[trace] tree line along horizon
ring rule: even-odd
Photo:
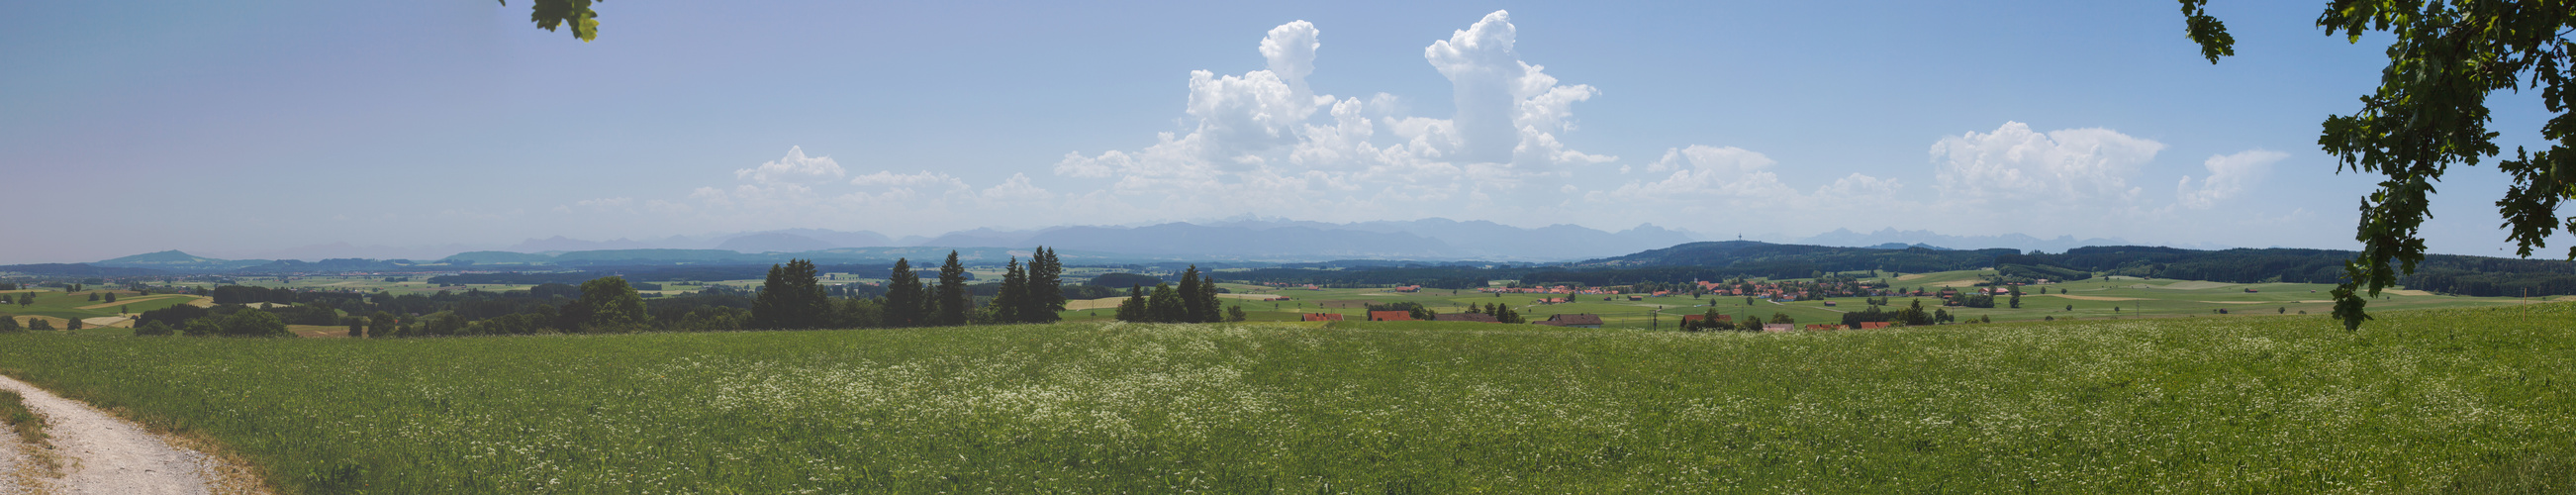
[[[954,251],[939,269],[936,284],[926,284],[905,258],[897,260],[880,292],[859,291],[859,284],[822,286],[818,267],[808,259],[770,265],[757,292],[711,285],[696,293],[645,300],[629,281],[614,275],[589,279],[577,287],[559,283],[540,284],[526,290],[442,292],[435,295],[308,291],[235,285],[193,290],[212,299],[213,308],[182,305],[146,311],[137,317],[136,335],[247,336],[290,336],[287,325],[348,326],[347,335],[359,337],[407,337],[658,331],[788,330],[1057,322],[1071,294],[1103,296],[1098,285],[1064,286],[1063,268],[1052,249],[1040,246],[1024,266],[1015,255],[1005,266],[1000,282],[975,285]],[[1153,276],[1113,273],[1094,278],[1093,282],[1128,283],[1128,297],[1114,310],[1117,321],[1157,323],[1241,322],[1249,316],[1241,306],[1224,306],[1216,279],[1190,264],[1176,285]],[[1918,301],[1913,308],[1883,312],[1890,290],[1938,298],[1950,306],[1993,307],[2001,297],[1945,290],[1935,293],[1865,281],[1848,274],[1816,274],[1816,280],[1777,282],[1778,287],[1820,297],[1879,296],[1868,300],[1870,309],[1844,314],[1842,325],[1885,321],[1910,326],[1959,321],[1940,309],[1926,313]],[[1725,326],[1712,298],[1706,321],[1679,325],[1679,330],[1759,330],[1764,320],[1747,314],[1738,327]],[[1417,301],[1366,304],[1367,312],[1399,311],[1416,320],[1436,320],[1439,313]],[[1461,312],[1490,316],[1496,323],[1530,323],[1508,304],[1471,304]],[[1618,287],[1644,292],[1671,290],[1699,296],[1720,293],[1697,285],[1668,285],[1650,282]],[[22,328],[14,318],[0,318],[0,331],[52,330],[50,322],[33,318]],[[1718,286],[1753,291],[1752,280],[1737,277]],[[1979,286],[2028,280],[2017,276],[1993,275]],[[113,291],[88,293],[90,301],[116,301]],[[2021,289],[2015,285],[2008,294],[2011,307],[2020,308]],[[24,294],[0,303],[32,304],[35,294]],[[1796,323],[1785,314],[1774,314],[1769,324]],[[65,282],[66,294],[81,292],[84,284]],[[0,283],[0,290],[15,290],[19,284]],[[76,318],[67,329],[81,328]]]
[[[760,267],[648,268],[647,280],[687,280],[700,276],[765,277],[757,291],[717,285],[678,295],[644,294],[645,302],[626,301],[620,294],[662,289],[658,283],[628,281],[635,273],[601,271],[431,277],[457,283],[529,284],[525,290],[393,295],[228,285],[192,291],[213,297],[216,308],[176,307],[147,311],[136,322],[138,333],[189,332],[214,335],[283,334],[283,325],[347,325],[369,337],[503,334],[884,327],[1052,321],[1068,300],[1126,296],[1116,314],[1118,320],[1142,322],[1240,321],[1212,292],[1228,292],[1194,264],[1172,285],[1165,276],[1111,272],[1077,285],[1066,285],[1053,248],[1042,247],[1024,262],[1014,255],[999,282],[978,281],[951,252],[935,283],[925,283],[933,270],[913,270],[907,258],[888,265],[838,265],[833,270],[891,270],[886,285],[824,284],[812,279],[824,268],[807,259]],[[1849,281],[1845,270],[1898,273],[1971,269],[1992,270],[1990,283],[2085,279],[2102,274],[2244,283],[2283,282],[2334,283],[2333,252],[2284,249],[2200,251],[2145,247],[2080,248],[2053,255],[1974,251],[1882,250],[1782,245],[1693,254],[1678,246],[1656,265],[1603,267],[1430,265],[1408,264],[1340,269],[1254,268],[1228,274],[1235,282],[1339,288],[1405,285],[1450,289],[1479,288],[1500,280],[1508,287],[1568,285],[1696,292],[1695,281],[1797,278]],[[2480,296],[2513,295],[2507,289],[2532,287],[2532,295],[2576,294],[2576,271],[2562,262],[2436,257],[2418,274],[2434,292]],[[1465,312],[1488,314],[1500,322],[1526,322],[1508,307],[1478,307]],[[1813,287],[1826,297],[1863,296],[1852,283]],[[1969,307],[1992,307],[1993,298],[1943,295],[1942,300]],[[1430,309],[1372,305],[1371,310],[1405,310],[1424,321],[1436,316]],[[78,292],[82,284],[111,284],[107,278],[44,283]],[[235,306],[261,302],[296,305],[261,309],[276,322]],[[1928,318],[1899,315],[1903,308],[1890,308],[1885,321],[1922,321]],[[128,281],[127,290],[166,290]],[[1936,307],[1927,320],[1949,322]],[[2442,277],[2447,270],[2466,276]]]
[[[352,337],[409,337],[660,331],[802,330],[833,328],[886,328],[996,324],[1033,324],[1059,321],[1071,291],[1094,296],[1099,287],[1062,285],[1064,268],[1052,248],[1041,246],[1024,263],[1015,255],[1005,265],[999,282],[975,285],[956,252],[949,253],[933,281],[925,281],[906,259],[897,259],[881,292],[850,285],[823,286],[816,264],[802,259],[771,265],[761,287],[753,292],[716,285],[688,295],[656,298],[650,307],[633,284],[616,275],[593,278],[574,286],[549,282],[521,291],[420,294],[305,292],[287,288],[223,286],[201,291],[215,300],[214,308],[183,305],[145,311],[136,316],[135,335],[242,336],[293,336],[287,325],[345,326]],[[1243,309],[1223,310],[1215,280],[1191,265],[1177,287],[1157,279],[1151,290],[1138,283],[1128,289],[1140,301],[1121,306],[1117,320],[1139,322],[1195,323],[1245,320]],[[0,318],[0,331],[52,330],[50,322],[33,317],[22,327],[13,318]]]

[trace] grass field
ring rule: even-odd
[[[263,468],[287,492],[1178,492],[1462,492],[1809,491],[2074,492],[2563,491],[2576,486],[2576,352],[2576,304],[2389,312],[2357,333],[2320,316],[2077,321],[1832,332],[1697,334],[1480,324],[1192,325],[1074,324],[886,330],[371,340],[138,338],[50,333],[0,335],[0,371],[166,428],[215,439]]]
[[[1535,304],[1536,294],[1495,294],[1429,289],[1414,293],[1394,293],[1384,289],[1280,290],[1262,285],[1220,284],[1239,295],[1276,294],[1292,297],[1289,302],[1227,301],[1227,305],[1244,307],[1251,321],[1296,321],[1302,312],[1327,312],[1362,317],[1365,303],[1416,302],[1443,313],[1462,311],[1469,305],[1508,304],[1533,322],[1558,314],[1601,314],[1607,327],[1670,328],[1681,314],[1702,314],[1712,304],[1725,315],[1769,318],[1773,313],[1785,313],[1800,323],[1839,323],[1842,312],[1865,309],[1858,298],[1836,298],[1831,308],[1818,301],[1746,303],[1743,298],[1662,297],[1630,302],[1623,296],[1578,297],[1575,302],[1547,305]],[[2039,296],[2036,286],[2025,296],[2023,308],[1946,308],[1963,320],[1983,317],[2001,321],[2060,319],[2234,317],[2254,313],[2286,314],[2331,312],[2327,284],[2229,284],[2216,282],[2114,277],[2043,286],[2053,293]],[[444,289],[421,282],[387,282],[368,277],[301,276],[282,283],[275,278],[238,278],[243,285],[429,294]],[[2371,308],[2388,310],[2517,305],[2515,298],[2472,298],[2393,291]],[[1968,287],[1993,270],[1911,273],[1881,278],[1898,287]],[[1073,303],[1059,316],[1068,321],[1106,321],[1112,319],[1118,298]],[[664,282],[664,290],[644,292],[678,296],[714,284],[750,290],[764,281],[754,280],[699,281],[690,285]],[[827,283],[880,282],[882,274],[841,274]],[[1078,268],[1068,271],[1068,280],[1085,280],[1102,272],[1098,269]],[[471,285],[485,291],[525,290],[527,285]],[[999,277],[999,271],[975,270],[979,277]],[[1938,299],[1921,297],[1927,307],[1938,307]],[[1893,298],[1896,305],[1910,303],[1910,298]],[[58,318],[67,314],[37,312]],[[0,315],[14,310],[0,307]]]
[[[29,305],[0,305],[0,315],[11,316],[45,316],[59,319],[116,316],[121,309],[130,313],[138,313],[203,299],[195,296],[157,294],[141,295],[132,291],[114,291],[100,290],[68,293],[52,291],[36,292],[35,304]],[[115,293],[119,299],[115,304],[89,300],[88,295],[93,293]],[[28,292],[22,292],[11,297],[22,297]]]
[[[1416,293],[1394,293],[1384,289],[1287,290],[1243,284],[1219,284],[1238,294],[1278,294],[1293,298],[1283,302],[1227,301],[1248,311],[1250,321],[1296,321],[1300,312],[1339,313],[1351,319],[1363,319],[1367,303],[1415,302],[1444,313],[1466,310],[1469,305],[1507,304],[1533,322],[1558,314],[1601,314],[1607,327],[1672,329],[1680,315],[1704,313],[1712,305],[1724,315],[1768,318],[1775,313],[1785,313],[1800,323],[1839,323],[1842,312],[1864,310],[1862,298],[1833,298],[1837,306],[1827,307],[1822,300],[1777,303],[1734,297],[1666,296],[1630,301],[1623,295],[1574,296],[1575,302],[1537,305],[1538,294],[1491,294],[1465,290],[1426,289]],[[1962,320],[1986,317],[2000,322],[2050,319],[2223,318],[2306,313],[2323,314],[2331,312],[2330,284],[2243,284],[2120,277],[2031,287],[2018,310],[1999,300],[1997,308],[1941,308],[1938,298],[1919,298],[1928,307],[1949,310]],[[2372,302],[2371,311],[2386,310],[2508,306],[2524,303],[2514,298],[2488,298],[2392,293]],[[1913,279],[1887,278],[1896,287],[1921,287],[1931,291],[1946,285],[1965,287],[1990,270],[1906,274]],[[1105,321],[1111,319],[1118,299],[1111,298],[1059,314],[1068,321]],[[1902,307],[1917,298],[1893,297],[1890,302]],[[2036,292],[2042,287],[2052,292],[2044,297]]]

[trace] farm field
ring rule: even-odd
[[[1681,315],[1701,314],[1711,307],[1739,319],[1785,313],[1801,324],[1839,322],[1841,313],[1866,309],[1860,298],[1801,301],[1777,303],[1741,298],[1670,296],[1631,301],[1624,296],[1584,295],[1569,303],[1538,304],[1536,294],[1490,294],[1464,290],[1425,289],[1411,294],[1376,288],[1307,290],[1228,283],[1220,284],[1238,296],[1281,295],[1292,299],[1274,302],[1228,298],[1225,305],[1245,308],[1249,321],[1297,321],[1301,313],[1339,313],[1350,319],[1363,319],[1367,303],[1415,302],[1442,313],[1464,311],[1469,305],[1508,304],[1532,322],[1559,314],[1592,314],[1602,316],[1606,326],[1628,328],[1670,328]],[[2001,321],[2056,319],[2215,318],[2331,312],[2327,284],[2230,284],[2201,281],[2112,277],[2030,287],[2021,307],[1945,308],[1962,320],[1985,318]],[[246,277],[234,280],[241,285],[364,292],[427,293],[471,288],[488,291],[526,290],[530,285],[488,284],[440,287],[417,281],[387,282],[380,277],[344,276]],[[2518,299],[2447,296],[2394,290],[2372,304],[2373,311],[2524,304]],[[80,294],[65,298],[57,292],[41,298],[36,306],[0,306],[0,314],[37,315],[57,318],[114,316],[114,307],[97,307]],[[1992,271],[1953,271],[1880,277],[1899,288],[1967,287]],[[1067,321],[1110,321],[1121,298],[1072,301],[1060,316]],[[718,285],[747,290],[759,287],[763,280],[661,282],[663,289],[641,293],[676,296]],[[185,301],[174,298],[132,301],[128,311],[139,312]],[[866,274],[837,273],[824,283],[883,282]],[[1094,267],[1068,270],[1067,280],[1085,280],[1106,271]],[[999,272],[976,270],[978,277],[999,277]],[[1914,299],[1899,297],[1889,301],[1901,307]],[[1938,307],[1938,299],[1925,297],[1926,308]]]
[[[86,290],[81,292],[67,293],[56,291],[13,291],[11,297],[23,297],[28,294],[35,294],[35,303],[28,305],[0,305],[0,316],[24,317],[29,316],[41,316],[55,319],[58,325],[63,319],[78,318],[83,319],[118,316],[121,310],[130,314],[200,301],[208,298],[178,294],[162,294],[140,295],[135,291],[112,290]],[[112,293],[118,297],[118,302],[91,301],[88,296],[94,293],[103,295]]]
[[[2356,333],[2318,316],[2032,322],[1839,332],[1693,333],[1427,322],[1221,325],[1070,324],[916,329],[373,340],[145,338],[49,333],[0,335],[0,372],[159,426],[227,444],[288,492],[810,491],[1178,492],[1625,492],[1648,491],[2266,492],[2563,491],[2576,486],[2576,352],[2576,304],[2391,311]]]
[[[1777,303],[1734,297],[1677,295],[1631,301],[1624,295],[1575,295],[1572,303],[1538,304],[1539,294],[1491,294],[1466,290],[1428,289],[1401,294],[1387,289],[1288,289],[1227,283],[1220,286],[1239,294],[1272,294],[1290,297],[1289,301],[1267,302],[1227,299],[1227,306],[1243,306],[1251,321],[1297,321],[1299,313],[1339,313],[1347,319],[1364,319],[1366,305],[1414,301],[1443,314],[1465,310],[1471,305],[1505,303],[1532,322],[1558,314],[1601,314],[1607,327],[1671,329],[1681,315],[1700,314],[1711,308],[1740,319],[1750,316],[1767,319],[1775,313],[1785,313],[1800,323],[1840,323],[1841,313],[1867,309],[1859,297]],[[1946,309],[1962,321],[1983,317],[2000,322],[2050,319],[2235,318],[2265,315],[2330,314],[2332,284],[2229,284],[2213,282],[2119,277],[2034,286],[2026,290],[2022,308],[2010,308],[2000,297],[1995,308],[1940,307],[1939,298],[1890,297],[1890,303],[1900,307],[1920,298],[1927,308]],[[2446,296],[2408,292],[2386,294],[2371,304],[2371,311],[2518,305],[2527,302],[2512,298]],[[1934,290],[1942,286],[1968,287],[1982,271],[1959,271],[1886,277],[1895,287]],[[1072,304],[1060,316],[1068,321],[1104,321],[1112,319],[1119,297]],[[2044,287],[2050,294],[2037,294]]]

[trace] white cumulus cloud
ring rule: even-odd
[[[2212,156],[2203,163],[2209,174],[2195,187],[2193,177],[2184,176],[2177,186],[2177,204],[2193,209],[2210,209],[2220,202],[2240,195],[2267,176],[2272,165],[2288,157],[2286,153],[2257,149],[2226,155]]]
[[[852,178],[849,184],[861,186],[875,186],[907,189],[938,188],[968,188],[964,182],[950,175],[926,170],[911,174],[896,174],[885,170]]]
[[[1573,129],[1572,105],[1599,93],[1587,85],[1562,85],[1539,66],[1523,62],[1514,48],[1516,33],[1507,12],[1497,11],[1425,49],[1425,61],[1454,84],[1460,104],[1452,118],[1406,116],[1402,99],[1386,94],[1347,98],[1315,93],[1307,84],[1322,46],[1319,29],[1300,20],[1272,28],[1257,46],[1266,68],[1232,76],[1194,70],[1188,79],[1185,131],[1159,133],[1154,143],[1141,149],[1067,154],[1051,167],[1055,177],[1109,180],[1113,198],[1151,208],[1221,214],[1248,213],[1354,219],[1466,213],[1465,209],[1503,203],[1539,206],[1555,203],[1567,184],[1522,188],[1529,182],[1564,178],[1560,166],[1611,163],[1617,158],[1572,150],[1560,137]]]
[[[762,183],[769,183],[814,180],[827,177],[836,178],[844,176],[845,170],[830,157],[807,157],[800,147],[792,147],[786,156],[778,160],[764,163],[754,168],[740,169],[735,172],[736,177]]]
[[[1934,144],[1929,152],[1935,165],[1936,185],[1942,199],[1954,205],[1971,207],[2024,205],[2035,201],[2056,207],[2133,202],[2141,190],[2128,185],[2128,178],[2166,146],[2161,143],[2099,128],[2071,129],[2040,133],[2021,122],[2007,122],[1993,132],[1946,137]]]
[[[1599,90],[1587,85],[1560,86],[1557,79],[1544,73],[1544,67],[1524,62],[1515,48],[1517,32],[1506,11],[1495,11],[1464,30],[1455,31],[1449,39],[1436,41],[1425,49],[1425,59],[1452,83],[1456,114],[1453,120],[1458,143],[1453,160],[1475,162],[1505,162],[1519,164],[1576,164],[1609,162],[1616,158],[1590,155],[1566,149],[1554,134],[1573,130],[1571,105],[1599,94]]]
[[[1740,148],[1695,145],[1667,151],[1660,159],[1644,168],[1648,173],[1668,173],[1662,180],[1632,181],[1616,189],[1589,193],[1587,199],[1596,203],[1651,206],[1687,214],[1693,219],[1708,213],[1730,213],[1736,222],[1768,223],[1763,217],[1785,220],[1837,213],[1861,203],[1876,203],[1893,195],[1903,187],[1898,181],[1854,173],[1811,192],[1802,192],[1782,181],[1773,169],[1780,163],[1764,154]],[[1688,225],[1686,221],[1666,220],[1675,224]]]

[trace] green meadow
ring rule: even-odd
[[[1078,323],[909,329],[363,340],[148,338],[38,333],[0,335],[0,372],[173,431],[213,440],[265,470],[270,483],[288,493],[1040,492],[1561,493],[1642,492],[2563,492],[2576,486],[2576,354],[2576,304],[2387,311],[2354,333],[2320,315],[2078,320],[1829,332],[1697,333],[1440,323],[1302,325]]]
[[[1774,303],[1740,297],[1673,295],[1632,301],[1625,295],[1490,294],[1467,290],[1427,289],[1407,294],[1379,288],[1304,290],[1227,283],[1220,285],[1237,294],[1286,295],[1291,300],[1272,302],[1227,299],[1227,304],[1243,306],[1252,321],[1297,321],[1300,313],[1339,313],[1351,319],[1364,319],[1366,305],[1412,301],[1443,313],[1462,311],[1472,305],[1507,304],[1533,322],[1558,314],[1600,314],[1608,327],[1672,329],[1681,315],[1701,314],[1713,307],[1724,315],[1770,318],[1775,312],[1789,315],[1801,324],[1840,322],[1842,312],[1866,310],[1862,297]],[[2330,314],[2332,284],[2231,284],[2201,281],[2112,277],[2028,287],[2020,308],[2012,308],[1999,296],[1996,308],[1941,307],[1938,297],[1889,297],[1891,305],[1903,306],[1919,299],[1928,310],[1936,308],[1955,313],[1960,321],[1982,318],[1998,321],[2166,318],[2231,318],[2264,315]],[[2372,311],[2507,306],[2536,302],[2509,298],[2449,296],[2392,290],[2370,304]],[[1992,275],[1994,271],[1958,271],[1883,277],[1892,286],[1937,292],[1942,286],[1969,290],[1979,275]],[[1068,321],[1107,321],[1115,314],[1111,308],[1071,311],[1059,314]],[[1546,297],[1572,297],[1572,302],[1542,305],[1536,301]]]
[[[1833,298],[1834,306],[1825,306],[1824,301],[1748,302],[1742,297],[1665,296],[1630,302],[1625,295],[1574,296],[1575,302],[1539,305],[1540,294],[1492,294],[1466,290],[1427,289],[1409,294],[1378,288],[1307,290],[1228,283],[1220,285],[1236,294],[1282,295],[1291,300],[1274,302],[1226,299],[1227,306],[1242,306],[1251,321],[1298,321],[1301,313],[1337,313],[1363,319],[1366,305],[1413,301],[1443,313],[1463,311],[1470,305],[1507,304],[1533,322],[1558,314],[1600,314],[1608,327],[1671,328],[1682,314],[1700,314],[1714,306],[1719,312],[1737,317],[1787,314],[1801,323],[1839,323],[1842,312],[1866,309],[1860,298]],[[2028,288],[2021,308],[1966,308],[1946,307],[1961,320],[1988,318],[1998,321],[2066,319],[2102,319],[2230,317],[2257,314],[2325,314],[2331,311],[2330,284],[2228,284],[2200,281],[2113,277]],[[286,279],[255,277],[235,279],[239,285],[407,294],[461,289],[433,286],[421,281],[383,282],[380,277],[318,276]],[[2514,298],[2486,298],[2391,292],[2370,307],[2388,310],[2499,306],[2524,303]],[[1919,287],[1932,291],[1947,285],[1965,289],[1993,270],[1941,272],[1880,277],[1896,287]],[[662,284],[662,291],[643,291],[672,297],[716,285],[748,290],[761,286],[762,279],[688,282],[647,281]],[[1059,315],[1067,321],[1110,321],[1115,314],[1113,308],[1066,310]],[[868,275],[843,273],[824,283],[883,282]],[[529,285],[479,284],[469,287],[487,291],[526,290]],[[1096,268],[1068,271],[1068,279],[1085,280],[1100,273]],[[975,270],[984,281],[999,278],[998,271]],[[1926,308],[1939,308],[1939,299],[1923,297]],[[1895,297],[1889,302],[1903,306],[1916,298]]]
[[[15,298],[31,294],[35,296],[34,304],[22,305],[16,304],[0,305],[0,316],[43,316],[66,319],[117,316],[121,310],[131,314],[182,304],[198,299],[193,296],[165,294],[141,295],[132,291],[95,290],[72,293],[53,291],[10,291],[10,297]],[[119,302],[91,301],[88,296],[93,293],[102,294],[114,293],[119,298]]]

